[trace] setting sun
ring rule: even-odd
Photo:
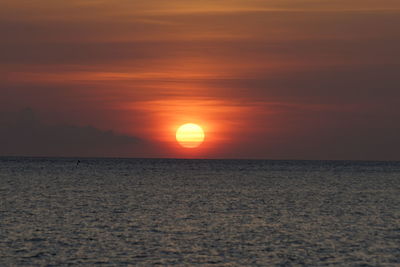
[[[203,143],[205,135],[203,130],[199,125],[191,123],[187,123],[179,127],[176,132],[176,139],[180,145],[186,148],[193,148],[197,147]]]

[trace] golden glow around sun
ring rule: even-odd
[[[191,123],[187,123],[179,127],[176,132],[176,139],[178,143],[182,146],[186,148],[193,148],[197,147],[203,143],[205,135],[203,130],[199,125]]]

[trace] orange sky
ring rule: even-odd
[[[400,84],[398,76],[400,72],[400,0],[362,0],[346,1],[226,0],[212,1],[172,0],[120,1],[90,0],[73,1],[59,0],[2,0],[0,5],[0,118],[3,150],[0,155],[157,157],[247,158],[302,159],[365,159],[400,160],[400,126],[396,122],[400,117]],[[196,150],[181,149],[174,139],[175,129],[186,122],[199,123],[206,131],[206,142]],[[81,145],[86,140],[99,140],[88,146]],[[20,132],[34,132],[29,138]],[[54,136],[52,145],[48,136]]]

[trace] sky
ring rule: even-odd
[[[332,160],[400,160],[400,1],[396,0],[183,0],[78,0],[0,0],[0,156],[132,157],[183,158],[325,159]],[[175,140],[175,130],[184,123],[196,123],[205,129],[205,142],[197,148],[183,148]]]

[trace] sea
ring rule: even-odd
[[[149,159],[45,158],[4,158],[0,159],[0,266],[201,266],[400,266],[400,162],[324,161]]]

